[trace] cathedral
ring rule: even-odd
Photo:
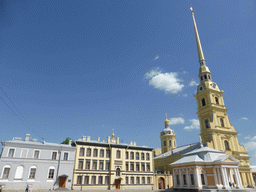
[[[180,159],[185,154],[193,150],[200,148],[200,145],[221,151],[224,151],[226,155],[230,155],[236,159],[239,163],[238,168],[243,187],[247,187],[254,184],[249,158],[250,158],[245,150],[244,146],[239,144],[235,127],[230,123],[226,107],[224,103],[223,95],[224,91],[221,91],[216,83],[212,79],[212,75],[206,64],[195,20],[193,9],[191,8],[193,22],[199,59],[199,75],[200,83],[197,88],[197,92],[194,96],[197,102],[197,112],[200,124],[200,135],[203,141],[179,147],[176,146],[176,136],[174,130],[170,129],[169,125],[169,121],[166,117],[164,130],[160,133],[161,145],[161,149],[157,149],[155,152],[155,169],[158,171],[168,171],[173,172],[173,168],[170,164]]]

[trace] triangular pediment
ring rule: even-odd
[[[231,162],[234,161],[229,158],[228,158],[224,161]]]

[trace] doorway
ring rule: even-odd
[[[59,188],[65,188],[66,180],[67,177],[59,177]]]
[[[116,180],[116,189],[120,189],[120,180]]]
[[[161,189],[165,189],[165,183],[164,178],[160,177],[158,180],[158,188]]]

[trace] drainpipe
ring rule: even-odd
[[[58,163],[57,171],[56,178],[55,186],[56,185],[58,181],[59,170],[61,157],[62,146],[61,148],[58,152],[59,156]]]

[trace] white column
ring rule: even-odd
[[[225,166],[224,171],[225,174],[224,174],[226,178],[226,182],[229,189],[230,188],[229,183],[229,178],[227,172],[227,168]]]
[[[197,167],[194,167],[194,178],[195,188],[199,188],[199,184],[197,172]]]
[[[237,181],[237,185],[239,188],[243,188],[243,187],[240,176],[238,168],[235,168],[234,170],[236,177]]]
[[[180,187],[183,187],[183,181],[182,183],[183,179],[182,181],[181,169],[179,169],[179,177],[180,183]]]
[[[224,169],[225,168],[221,167],[221,173],[223,184],[223,185],[225,188],[228,187],[227,182],[225,175]]]
[[[230,167],[229,171],[230,179],[231,179],[231,183],[235,183],[234,178],[232,173],[232,169]]]
[[[202,184],[200,176],[198,169],[198,168],[197,166],[195,170],[196,174],[195,176],[198,184],[198,188],[202,189],[200,188],[202,188]]]
[[[176,183],[177,183],[176,179],[176,175],[174,170],[176,169],[173,169],[173,183],[174,181],[173,185],[175,189],[176,187]]]
[[[219,185],[222,185],[220,173],[219,169],[220,169],[218,166],[217,171],[218,177],[218,181]]]
[[[186,168],[186,177],[187,187],[190,187],[189,176],[188,172],[188,168]]]
[[[215,182],[215,186],[219,185],[218,184],[218,180],[217,176],[216,169],[217,168],[213,167],[213,170]]]

